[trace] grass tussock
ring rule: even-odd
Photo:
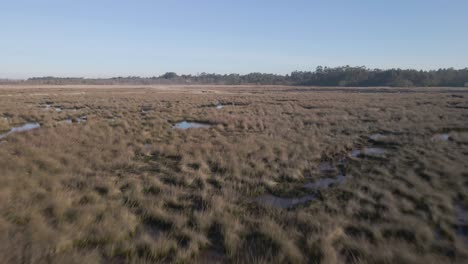
[[[468,207],[468,165],[466,161],[468,141],[468,116],[463,106],[468,105],[466,90],[415,89],[407,93],[383,93],[351,88],[347,90],[301,89],[272,87],[193,87],[172,89],[152,88],[44,88],[0,89],[0,133],[28,122],[40,122],[40,128],[0,138],[0,238],[0,259],[6,263],[256,263],[461,263],[468,257],[463,231],[463,215]],[[278,208],[259,203],[257,198],[263,194],[291,200],[313,194],[314,199],[290,207]],[[321,171],[325,162],[337,167],[332,174],[345,173],[345,181],[318,189],[305,188],[305,183],[318,182],[334,175]],[[209,128],[181,130],[173,128],[174,123],[182,120],[197,121],[213,125]],[[351,155],[352,150],[379,148],[386,150],[384,154]],[[215,107],[219,102],[225,106],[221,110]]]

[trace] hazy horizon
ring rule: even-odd
[[[123,76],[137,76],[148,77],[170,72],[181,74],[214,73],[238,73],[243,74],[253,72],[287,74],[295,70],[313,70],[319,65],[333,67],[347,65],[386,69],[393,68],[413,69],[466,68],[468,59],[467,35],[463,33],[467,24],[466,12],[468,5],[467,1],[413,1],[409,3],[401,0],[389,2],[362,1],[358,4],[347,1],[295,1],[291,2],[273,1],[222,3],[216,1],[178,2],[146,1],[129,2],[121,1],[80,2],[46,1],[37,2],[29,0],[4,3],[0,5],[0,23],[8,26],[1,28],[2,41],[0,45],[0,78],[23,79],[42,76],[104,78]]]
[[[51,75],[31,76],[14,78],[8,77],[4,77],[0,76],[0,79],[7,80],[17,81],[22,80],[27,80],[33,78],[42,78],[46,77],[61,78],[73,78],[96,79],[106,79],[122,77],[122,78],[131,77],[148,78],[155,77],[159,77],[165,73],[172,72],[170,71],[166,71],[158,73],[145,75],[133,75],[129,74],[117,75],[88,76],[70,75]],[[183,73],[175,72],[178,76],[184,75],[188,75],[195,76],[199,75],[203,73],[210,74],[219,74],[223,75],[236,74],[245,75],[251,73],[274,74],[285,76],[291,74],[292,72],[281,73],[263,72],[245,72],[241,73],[235,72],[205,72],[201,71],[196,73]],[[409,68],[401,68],[397,67],[393,68],[377,68],[365,67],[372,70],[374,69],[385,70],[397,69],[404,70],[417,70],[430,71],[435,70],[452,68],[458,70],[467,69],[468,67],[460,68],[455,68],[451,67],[445,68],[421,69]],[[338,67],[344,66],[357,67],[366,66],[364,65],[359,66],[355,65],[339,65]],[[310,67],[311,68],[304,71],[315,71],[316,67]],[[336,66],[323,66],[324,67],[334,68]]]

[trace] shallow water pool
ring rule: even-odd
[[[316,198],[312,195],[310,195],[299,198],[283,198],[268,194],[256,198],[257,202],[263,205],[270,206],[275,208],[279,208],[284,209],[291,208],[301,204],[311,201]]]
[[[9,131],[0,135],[0,139],[4,138],[9,135],[15,133],[25,132],[31,130],[36,129],[40,127],[40,124],[36,122],[31,122],[33,123],[27,123],[23,125],[16,127],[13,128]]]
[[[212,125],[207,123],[195,122],[182,121],[177,123],[172,127],[178,129],[183,129],[183,130],[191,128],[208,128],[212,126]]]

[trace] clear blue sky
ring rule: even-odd
[[[294,70],[313,70],[316,66],[365,65],[369,67],[390,68],[394,67],[428,69],[443,67],[468,68],[468,0],[326,0],[318,1],[242,0],[230,1],[214,0],[166,1],[132,0],[1,0],[0,5],[0,77],[21,78],[46,75],[99,77],[136,75],[147,76],[158,75],[167,71],[182,73],[214,72],[221,73],[236,72],[240,73],[255,72],[289,73]]]

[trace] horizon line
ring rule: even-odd
[[[255,71],[250,72],[246,73],[239,73],[233,72],[227,73],[205,72],[205,71],[194,73],[178,73],[174,71],[167,71],[163,73],[150,75],[151,74],[133,75],[132,74],[126,75],[113,75],[113,74],[97,76],[89,75],[55,75],[51,74],[39,75],[21,78],[4,77],[0,77],[0,80],[13,81],[25,81],[36,78],[41,78],[84,79],[103,79],[126,78],[157,78],[167,73],[176,73],[180,77],[186,75],[190,76],[195,77],[205,74],[228,75],[236,74],[237,75],[262,74],[269,74],[281,76],[285,76],[289,75],[294,72],[316,72],[317,68],[321,67],[324,68],[332,69],[349,67],[350,68],[363,68],[370,71],[377,70],[385,71],[392,70],[414,70],[418,71],[427,72],[442,70],[448,70],[450,69],[458,71],[461,70],[467,70],[468,66],[459,68],[451,67],[445,67],[425,69],[417,68],[399,68],[401,67],[382,68],[376,67],[372,68],[364,66],[355,66],[345,65],[343,66],[337,66],[333,67],[327,66],[318,66],[314,69],[308,70],[295,70],[288,73],[278,73]]]

